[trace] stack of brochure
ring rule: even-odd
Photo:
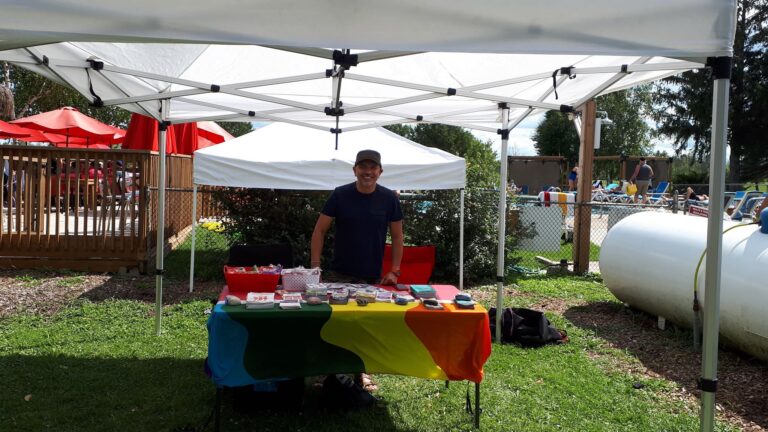
[[[273,308],[274,304],[274,293],[249,292],[247,295],[245,304],[247,309],[269,309]]]
[[[281,309],[300,309],[301,305],[302,295],[299,293],[283,293],[282,300],[279,305]]]

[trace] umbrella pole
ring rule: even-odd
[[[164,223],[166,168],[166,143],[168,122],[166,122],[169,106],[169,100],[165,99],[161,101],[161,120],[158,124],[159,130],[159,154],[158,188],[156,235],[156,294],[155,317],[155,331],[158,337],[161,333],[163,286],[164,258],[164,247],[165,243],[164,234]]]
[[[498,239],[497,262],[497,287],[496,310],[496,330],[495,334],[496,342],[501,343],[501,335],[502,327],[501,323],[504,291],[505,259],[505,241],[506,229],[505,224],[506,220],[505,215],[506,215],[507,167],[508,167],[507,154],[509,130],[509,109],[506,103],[500,103],[499,108],[501,116],[501,126],[500,133],[502,138],[501,143],[500,170],[499,204],[498,207]]]

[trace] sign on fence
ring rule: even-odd
[[[700,216],[704,217],[708,217],[708,208],[704,207],[697,206],[691,205],[689,208],[689,213],[692,215]]]

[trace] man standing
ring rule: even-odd
[[[335,274],[334,278],[351,282],[396,284],[399,276],[403,247],[403,216],[399,200],[393,191],[376,183],[383,171],[380,154],[373,150],[362,150],[357,155],[353,170],[357,181],[336,188],[327,201],[316,223],[311,240],[311,267],[320,267],[324,240],[333,221],[336,221],[336,229],[334,255],[331,268]],[[387,233],[388,228],[392,241],[392,268],[382,276],[381,269]]]
[[[646,164],[646,160],[645,157],[641,157],[630,180],[631,183],[636,183],[637,189],[633,198],[633,203],[636,203],[639,195],[643,195],[643,199],[642,203],[645,204],[649,202],[648,190],[651,180],[654,176],[652,168]]]

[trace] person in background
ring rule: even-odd
[[[633,198],[633,203],[637,203],[638,198],[641,194],[643,197],[642,203],[645,204],[649,202],[648,190],[651,180],[654,176],[654,173],[651,167],[647,165],[645,157],[641,157],[630,180],[631,183],[634,183],[638,186]]]
[[[574,166],[570,172],[567,179],[568,181],[569,192],[573,191],[577,189],[577,182],[579,170],[578,166]]]
[[[761,215],[763,211],[767,208],[768,208],[768,198],[764,198],[762,202],[758,207],[755,212],[755,219],[757,224],[761,226],[761,232],[766,233],[768,233],[768,227],[762,227],[762,220]]]
[[[684,199],[690,201],[708,201],[709,197],[705,194],[699,195],[697,195],[693,189],[689,186],[686,191],[685,194]]]

